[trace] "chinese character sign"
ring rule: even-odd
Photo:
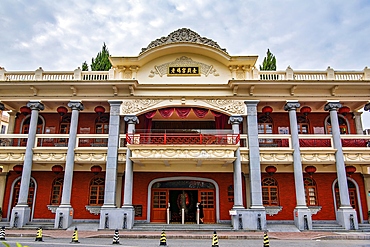
[[[200,68],[196,66],[194,67],[169,67],[168,70],[168,75],[188,75],[199,76],[200,74]]]

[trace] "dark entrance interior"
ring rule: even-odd
[[[181,223],[182,215],[181,217],[182,210],[180,209],[184,208],[185,216],[185,222],[188,223],[195,223],[196,221],[196,207],[198,200],[198,190],[170,190],[169,193],[169,197],[171,217],[171,223]]]

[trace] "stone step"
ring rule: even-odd
[[[213,230],[220,231],[229,231],[233,230],[232,226],[228,224],[199,224],[201,225],[195,224],[146,224],[136,223],[133,228],[133,230],[148,231],[154,231],[167,230],[174,231],[189,230],[189,231],[194,230],[215,231]]]

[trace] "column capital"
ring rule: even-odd
[[[138,124],[139,122],[139,120],[137,116],[135,115],[128,115],[124,116],[124,121],[128,123],[129,124]]]
[[[326,111],[336,111],[340,108],[342,107],[342,106],[339,101],[337,102],[327,102],[329,103],[325,104],[324,109]]]
[[[228,122],[228,123],[233,125],[236,124],[241,124],[243,121],[243,117],[241,116],[230,116]]]
[[[44,105],[40,102],[42,101],[30,101],[27,103],[27,107],[28,107],[32,110],[36,110],[41,111],[39,110],[44,110]]]
[[[370,109],[370,102],[366,104],[365,103],[364,110],[365,111],[369,111]]]
[[[67,104],[72,110],[76,110],[80,111],[84,109],[84,107],[82,103],[80,102],[82,101],[71,101]]]
[[[297,101],[288,101],[290,102],[286,102],[285,106],[284,104],[284,109],[285,111],[289,111],[293,110],[296,111],[296,109],[300,107],[300,103]]]

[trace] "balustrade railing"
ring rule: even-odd
[[[0,67],[0,81],[33,81],[37,80],[50,81],[71,81],[75,80],[96,81],[119,80],[131,80],[135,78],[122,79],[119,74],[118,74],[113,71],[82,71],[79,69],[72,71],[44,71],[40,68],[35,71],[7,71]],[[278,80],[313,81],[328,80],[342,80],[355,81],[370,80],[370,68],[366,68],[362,71],[334,71],[333,69],[329,68],[323,71],[295,71],[288,67],[286,70],[278,71],[267,71],[253,70],[253,76],[249,80],[265,80],[269,81]]]
[[[225,132],[213,130],[214,132],[208,130],[202,132],[184,133],[160,132],[147,133],[121,134],[119,138],[120,147],[125,147],[129,144],[146,145],[238,145],[248,148],[248,136],[245,134],[232,134],[230,130]],[[332,135],[328,134],[299,134],[299,140],[300,148],[334,148],[333,145]],[[69,138],[69,134],[36,134],[35,148],[55,148],[68,147]],[[259,134],[258,139],[260,148],[292,148],[291,139],[291,135],[285,134]],[[108,134],[77,134],[76,138],[76,148],[97,148],[101,147],[106,148],[108,145]],[[9,149],[13,149],[21,147],[26,147],[28,139],[28,134],[0,134],[0,150]],[[370,147],[370,135],[341,135],[342,145],[343,149],[354,148],[358,149]]]

